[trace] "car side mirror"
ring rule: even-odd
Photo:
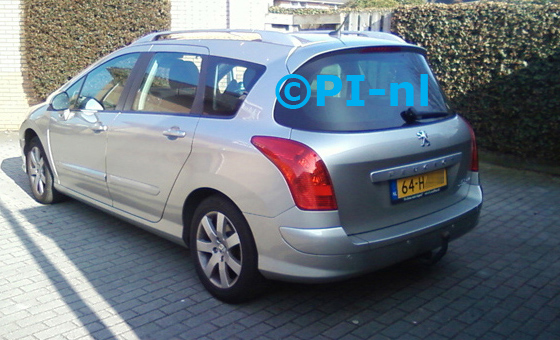
[[[87,110],[96,111],[100,111],[104,110],[104,108],[102,104],[96,99],[92,97],[88,97],[90,98],[85,98],[80,104],[80,109]]]
[[[62,92],[62,93],[57,94],[53,99],[51,103],[51,108],[56,111],[61,111],[66,110],[68,109],[70,105],[69,98],[68,94],[66,92]]]

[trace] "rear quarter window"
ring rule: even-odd
[[[235,115],[242,103],[257,81],[265,71],[265,66],[239,60],[217,57],[211,57],[206,77],[206,83],[204,96],[203,115],[226,117],[231,117]]]

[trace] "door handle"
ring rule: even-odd
[[[163,135],[168,137],[175,138],[183,138],[186,136],[186,132],[181,130],[177,127],[173,127],[163,132]]]
[[[107,126],[102,124],[101,122],[97,122],[90,128],[95,132],[100,132],[107,131]]]

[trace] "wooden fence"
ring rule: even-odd
[[[265,29],[291,32],[303,30],[328,29],[335,29],[344,22],[346,15],[350,17],[345,25],[343,30],[358,31],[373,31],[390,32],[391,26],[392,10],[387,11],[365,12],[358,12],[327,14],[308,15],[294,14],[285,14],[267,13],[265,20]]]

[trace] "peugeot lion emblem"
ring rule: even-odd
[[[422,130],[417,133],[418,140],[419,138],[421,141],[421,146],[424,147],[432,145],[428,139],[428,134],[424,131]]]

